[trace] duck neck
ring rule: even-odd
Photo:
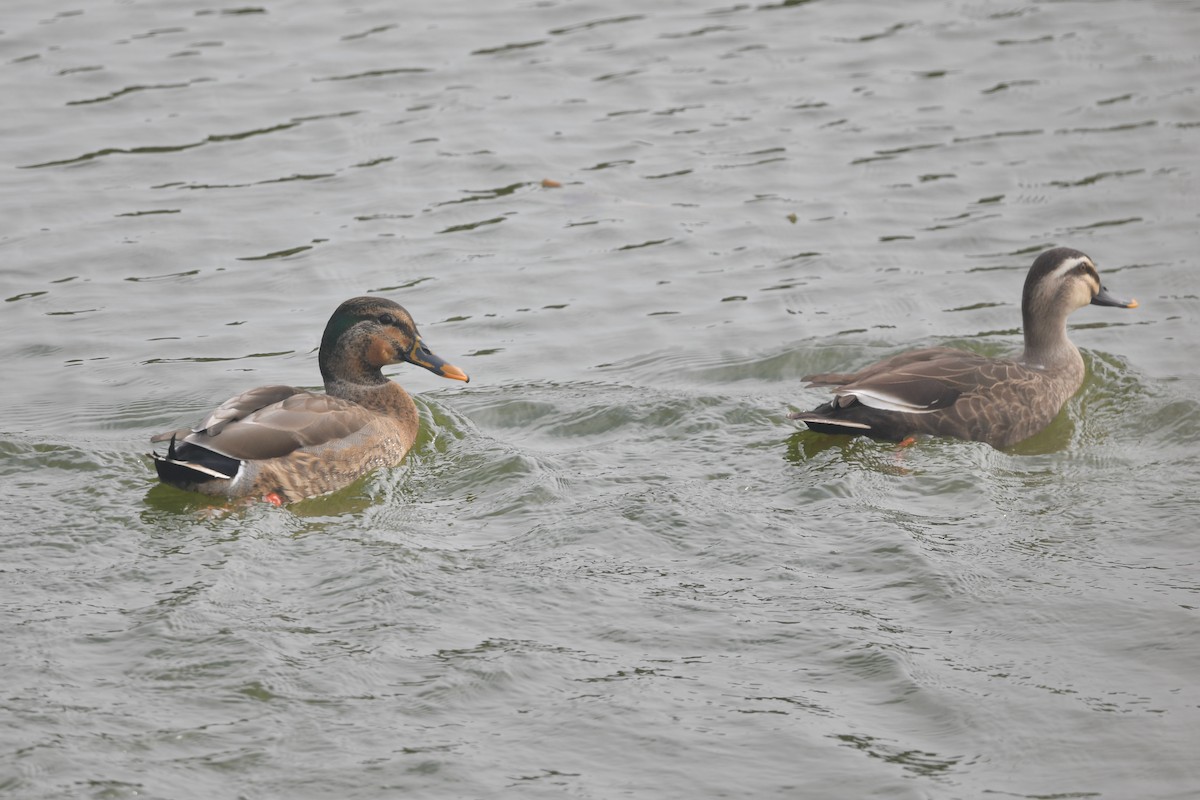
[[[1057,310],[1052,307],[1044,309],[1024,309],[1023,314],[1024,351],[1021,361],[1029,366],[1043,368],[1080,359],[1079,352],[1067,336],[1066,323],[1068,312]]]
[[[383,375],[380,368],[371,365],[367,351],[368,341],[348,340],[344,337],[331,344],[323,341],[319,353],[319,367],[327,394],[346,397],[357,389],[365,389],[391,384],[390,380]]]

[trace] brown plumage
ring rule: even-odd
[[[1026,277],[1022,298],[1025,350],[1018,358],[996,359],[953,348],[940,347],[902,353],[853,373],[831,373],[806,376],[809,386],[834,386],[834,399],[808,412],[790,414],[818,432],[861,435],[898,442],[917,435],[938,435],[985,442],[1001,449],[1013,445],[1043,430],[1081,386],[1084,375],[1084,361],[1065,333],[1067,316],[1087,304],[1134,308],[1138,303],[1116,299],[1103,288],[1092,259],[1077,250],[1057,247],[1038,256]]]
[[[407,361],[444,377],[467,382],[467,374],[436,356],[424,345],[407,310],[385,298],[359,297],[343,302],[332,315],[324,331],[318,359],[326,394],[318,394],[288,386],[267,386],[249,390],[224,402],[195,427],[154,435],[151,442],[169,442],[166,454],[152,453],[160,480],[180,488],[225,497],[260,497],[280,504],[340,489],[375,468],[397,464],[414,444],[419,424],[417,408],[405,389],[383,376],[381,367]]]

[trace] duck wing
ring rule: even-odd
[[[193,432],[183,439],[185,443],[199,446],[238,460],[261,460],[281,457],[304,448],[314,448],[335,441],[345,440],[366,427],[378,415],[352,402],[328,395],[298,392],[277,402],[267,405],[239,418],[222,421],[214,433],[204,430]]]
[[[156,443],[177,439],[182,440],[194,433],[202,433],[212,436],[217,435],[228,423],[242,419],[255,412],[302,392],[299,388],[283,385],[275,385],[256,388],[235,396],[225,401],[194,427],[168,431],[152,436],[150,442]]]
[[[843,407],[855,402],[880,410],[913,413],[927,413],[950,407],[963,395],[995,379],[990,374],[1001,362],[965,351],[951,348],[932,348],[899,354],[855,373],[831,373],[806,376],[809,386],[833,386],[837,405]]]
[[[228,399],[213,411],[192,430],[197,433],[202,432],[210,436],[216,436],[231,423],[246,419],[294,396],[312,394],[295,387],[283,385],[273,385],[252,389]]]
[[[992,358],[952,348],[936,348],[903,353],[853,373],[808,375],[809,386],[833,386],[834,399],[808,412],[793,413],[791,417],[805,422],[811,429],[828,433],[865,433],[874,437],[899,441],[911,435],[924,433],[991,442],[1008,442],[1012,420],[1004,404],[995,402],[1000,395],[1022,398],[1029,379],[1029,368],[1013,360]]]
[[[314,393],[287,386],[267,386],[250,390],[224,402],[193,429],[159,434],[152,438],[153,443],[175,439],[181,442],[175,458],[186,458],[188,446],[200,448],[240,461],[278,458],[303,448],[312,448],[351,436],[366,426],[378,415],[355,403],[335,396]]]

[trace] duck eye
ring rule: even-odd
[[[395,317],[389,313],[384,313],[378,316],[379,323],[385,326],[392,326],[396,325],[397,321]]]

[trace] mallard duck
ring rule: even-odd
[[[410,313],[396,303],[383,298],[363,296],[343,301],[328,321],[320,345],[318,362],[325,388],[324,395],[282,385],[255,388],[227,400],[192,429],[169,431],[152,437],[151,442],[170,442],[165,454],[152,453],[159,479],[182,489],[231,498],[260,497],[278,505],[340,489],[375,468],[398,464],[414,443],[419,427],[418,411],[407,391],[381,374],[381,367],[407,361],[443,377],[468,382],[467,374],[433,354],[422,341]]]
[[[880,440],[901,441],[920,435],[937,435],[984,442],[1005,449],[1043,430],[1082,385],[1085,369],[1081,354],[1067,337],[1066,319],[1074,310],[1089,305],[1137,308],[1137,301],[1116,299],[1102,286],[1093,260],[1078,250],[1057,247],[1038,256],[1027,275],[1022,296],[1024,351],[1017,359],[997,359],[945,346],[902,353],[854,372],[808,375],[808,386],[833,386],[834,399],[810,411],[789,415],[822,433],[866,435]]]

